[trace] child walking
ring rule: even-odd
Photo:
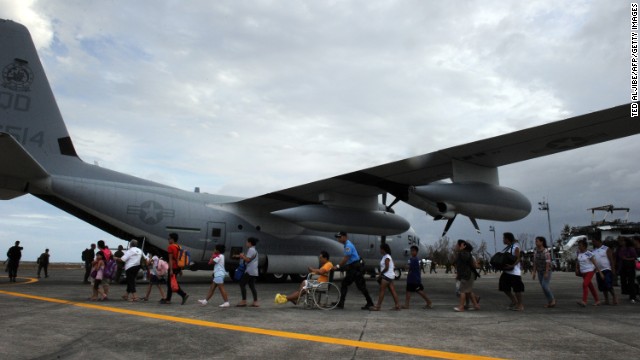
[[[227,293],[224,287],[224,280],[226,273],[224,266],[225,262],[224,256],[225,246],[220,244],[215,246],[215,250],[208,264],[214,264],[213,275],[213,279],[206,297],[207,298],[197,301],[203,306],[207,305],[209,301],[215,292],[216,288],[219,288],[222,297],[224,301],[224,303],[218,306],[220,307],[225,308],[230,306]]]
[[[165,294],[163,288],[165,286],[166,282],[165,276],[168,270],[168,263],[154,255],[151,260],[147,262],[148,266],[148,276],[149,282],[147,290],[145,296],[141,299],[144,301],[148,301],[153,286],[156,285],[159,291],[162,300],[165,300]]]
[[[417,257],[418,251],[419,250],[417,246],[413,245],[410,249],[411,255],[409,262],[409,269],[407,277],[406,294],[404,309],[409,309],[411,293],[414,292],[421,296],[425,302],[424,308],[428,309],[432,308],[432,301],[428,297],[424,291],[424,288],[421,281],[420,265],[420,261]]]
[[[395,303],[394,310],[400,310],[399,300],[395,289],[394,282],[395,276],[393,259],[392,261],[390,246],[386,243],[380,245],[380,251],[383,256],[380,263],[380,273],[379,278],[380,286],[380,290],[377,305],[370,307],[370,311],[380,311],[386,290],[388,287]]]
[[[104,255],[100,252],[98,252],[95,259],[92,264],[91,275],[93,279],[92,295],[88,300],[95,301],[100,301],[107,300],[107,296],[103,290],[102,291],[101,285],[104,275],[105,262],[104,261]]]

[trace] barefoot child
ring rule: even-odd
[[[424,288],[421,282],[420,265],[420,261],[417,257],[418,251],[418,247],[414,245],[410,247],[411,256],[409,262],[409,268],[407,277],[406,294],[405,304],[403,308],[407,309],[409,308],[411,293],[412,292],[418,293],[426,302],[424,308],[432,308],[432,303],[425,293]]]
[[[219,305],[219,307],[229,307],[228,296],[226,291],[224,287],[224,279],[226,275],[224,266],[225,262],[224,256],[225,246],[220,244],[215,246],[215,250],[208,264],[214,264],[213,277],[212,283],[208,292],[206,299],[198,300],[198,301],[202,306],[206,305],[213,295],[216,289],[219,288],[224,302],[223,304]]]

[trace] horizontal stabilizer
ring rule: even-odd
[[[34,180],[46,178],[48,174],[44,169],[24,148],[17,140],[7,133],[0,132],[0,199],[6,200],[26,194],[28,184]]]

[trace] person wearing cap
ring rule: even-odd
[[[365,310],[369,310],[374,305],[371,297],[367,289],[363,270],[360,262],[360,258],[356,249],[352,242],[348,240],[347,232],[340,232],[334,235],[344,246],[344,256],[338,265],[332,268],[335,270],[347,271],[345,277],[342,281],[341,288],[341,296],[336,308],[340,309],[344,308],[344,304],[348,288],[354,281],[357,287],[365,297],[367,303],[360,309]]]

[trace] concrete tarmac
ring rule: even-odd
[[[83,271],[78,268],[51,269],[49,278],[36,279],[34,270],[19,271],[18,283],[9,283],[7,277],[0,277],[0,317],[3,329],[0,345],[0,359],[121,359],[144,358],[191,359],[225,359],[242,358],[275,359],[301,358],[322,359],[420,358],[451,359],[509,358],[516,359],[636,359],[640,351],[640,304],[630,304],[624,295],[617,306],[576,306],[581,294],[581,279],[570,273],[554,273],[550,284],[559,304],[553,309],[543,308],[545,300],[537,280],[533,281],[530,274],[525,274],[525,312],[507,311],[508,298],[497,290],[499,274],[487,274],[475,282],[475,293],[481,296],[481,310],[458,313],[452,310],[456,303],[454,274],[423,274],[425,290],[433,302],[433,309],[423,309],[424,302],[414,293],[409,310],[394,311],[391,295],[386,293],[382,312],[362,311],[365,300],[353,284],[350,288],[344,310],[309,310],[289,304],[277,306],[273,301],[275,294],[293,292],[299,284],[289,282],[281,284],[257,283],[260,308],[219,308],[222,299],[217,291],[208,306],[201,306],[196,302],[207,294],[210,277],[208,272],[185,272],[181,284],[190,297],[183,307],[175,293],[172,305],[160,305],[157,289],[152,290],[150,302],[126,302],[120,299],[126,286],[112,284],[108,302],[89,302],[90,286],[81,284]],[[240,298],[239,285],[228,281],[225,285],[233,306]],[[378,284],[370,279],[366,284],[375,302],[378,294]],[[402,303],[405,295],[405,278],[395,282]],[[137,283],[139,296],[143,296],[148,284],[141,281]]]

